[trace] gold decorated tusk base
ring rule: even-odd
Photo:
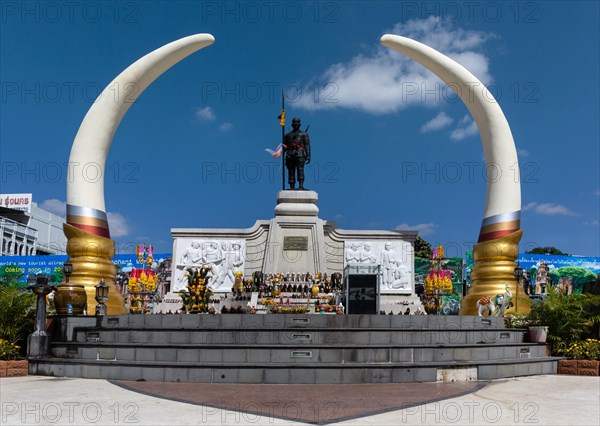
[[[531,309],[530,301],[522,287],[518,288],[517,281],[514,276],[515,262],[518,256],[518,245],[523,233],[522,229],[503,237],[478,243],[474,246],[473,257],[475,265],[471,273],[471,287],[467,295],[462,301],[460,315],[478,315],[476,304],[479,299],[485,296],[493,297],[499,294],[504,295],[506,285],[508,285],[511,293],[513,306],[506,310],[505,314],[512,313],[528,313]]]
[[[113,240],[91,234],[65,223],[62,228],[68,240],[67,247],[67,252],[73,265],[73,272],[70,276],[70,283],[83,285],[87,296],[87,315],[94,315],[97,303],[95,299],[96,287],[102,277],[109,287],[109,298],[107,304],[107,315],[121,315],[126,313],[123,295],[118,292],[115,284],[116,268],[112,261],[115,253],[115,244]]]

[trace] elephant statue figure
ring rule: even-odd
[[[441,313],[443,315],[458,315],[460,310],[460,302],[455,299],[449,299],[444,304],[442,308]]]
[[[487,310],[488,312],[488,316],[492,316],[495,311],[496,308],[492,300],[492,297],[488,296],[485,296],[481,298],[476,302],[477,313],[478,311],[478,316],[485,316],[484,314]]]
[[[505,294],[497,294],[495,297],[495,302],[498,310],[494,313],[496,316],[504,316],[506,310],[513,306],[512,299],[512,295],[508,285],[507,285],[505,289]]]

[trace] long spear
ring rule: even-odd
[[[286,148],[284,143],[285,133],[285,102],[284,93],[283,89],[281,93],[282,105],[281,114],[277,117],[280,119],[280,123],[282,134],[282,145],[283,153],[281,157],[282,159],[282,190],[285,190],[285,164]]]

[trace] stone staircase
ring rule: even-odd
[[[30,359],[30,373],[41,375],[129,380],[167,381],[171,382],[313,384],[338,383],[389,383],[482,380],[518,376],[556,373],[558,358],[548,357],[546,345],[522,343],[524,330],[505,329],[502,318],[435,316],[351,315],[227,315],[134,315],[103,317],[56,317],[50,359]]]

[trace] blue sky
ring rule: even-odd
[[[288,117],[300,116],[303,128],[309,124],[314,160],[307,168],[306,186],[319,192],[320,217],[347,229],[418,229],[432,243],[446,245],[448,255],[461,255],[477,239],[485,200],[485,169],[480,138],[464,105],[428,71],[379,45],[379,37],[388,31],[422,40],[459,61],[486,83],[501,105],[510,124],[520,157],[523,202],[521,251],[539,245],[553,245],[572,254],[599,256],[600,155],[599,150],[599,2],[286,2],[214,2],[170,1],[76,2],[72,7],[59,2],[1,2],[1,193],[33,193],[36,203],[63,215],[66,196],[66,164],[74,135],[96,95],[121,71],[144,54],[180,37],[203,32],[213,33],[217,42],[173,67],[146,90],[125,117],[113,141],[106,170],[106,203],[113,236],[123,250],[136,242],[153,242],[159,251],[171,251],[171,227],[249,227],[258,219],[271,219],[281,181],[279,163],[263,151],[280,143],[279,113],[281,88],[286,89]]]

